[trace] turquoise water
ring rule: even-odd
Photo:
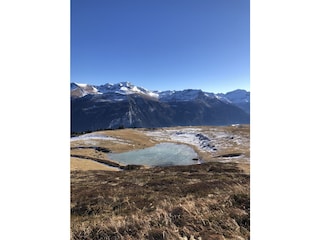
[[[188,165],[195,164],[198,162],[191,159],[199,157],[194,150],[190,147],[186,145],[182,144],[168,143],[161,143],[151,147],[139,150],[137,150],[121,153],[108,153],[108,157],[113,160],[126,164],[132,164],[154,166],[161,166],[184,165]]]

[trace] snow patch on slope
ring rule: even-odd
[[[201,151],[214,152],[217,150],[214,145],[212,139],[211,139],[207,136],[201,133],[200,134],[201,129],[195,128],[183,128],[185,129],[175,130],[163,130],[147,132],[146,135],[154,138],[159,141],[172,141],[191,145],[195,146]]]
[[[72,137],[70,140],[71,142],[80,141],[86,144],[92,145],[96,145],[97,141],[105,140],[106,141],[113,141],[122,144],[131,144],[126,141],[125,140],[113,137],[101,134],[93,133],[87,133],[89,134],[84,134],[76,137]]]

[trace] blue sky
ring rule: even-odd
[[[97,85],[127,81],[150,90],[178,90],[191,88],[214,92],[225,92],[240,88],[249,90],[250,86],[250,0],[125,0],[71,0],[71,82],[84,83]]]

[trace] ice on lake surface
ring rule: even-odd
[[[168,143],[161,143],[151,147],[139,150],[135,150],[127,152],[121,153],[108,153],[108,157],[113,160],[126,164],[133,164],[153,166],[160,166],[183,165],[187,165],[196,164],[198,161],[191,160],[198,157],[197,153],[190,147],[186,145],[182,144]]]

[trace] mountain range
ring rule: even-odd
[[[71,132],[93,131],[101,129],[112,129],[126,127],[161,127],[178,126],[201,125],[217,125],[240,124],[250,123],[250,92],[238,89],[225,94],[221,93],[213,93],[205,92],[199,89],[189,89],[178,91],[173,90],[163,91],[150,91],[142,87],[136,86],[128,82],[122,82],[115,84],[108,83],[103,85],[97,86],[87,84],[71,83]]]

